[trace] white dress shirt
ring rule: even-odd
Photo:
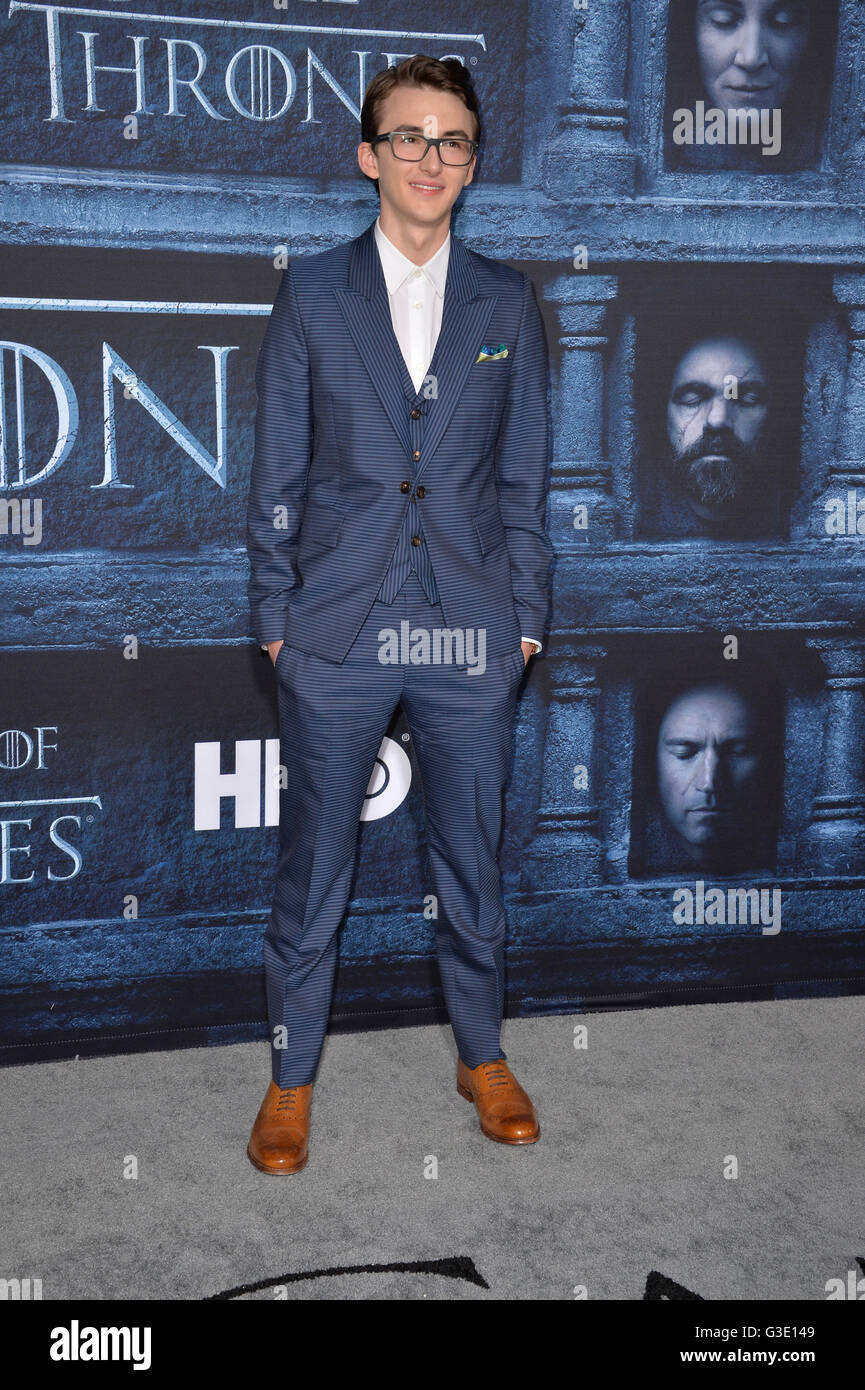
[[[379,218],[375,222],[374,235],[380,257],[388,295],[394,332],[416,391],[420,390],[432,360],[441,327],[444,297],[451,243],[450,230],[441,247],[421,266],[416,265],[397,248],[382,231]],[[543,645],[536,639],[523,636],[522,641],[532,642],[538,652]]]

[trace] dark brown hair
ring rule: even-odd
[[[457,58],[436,59],[422,53],[404,60],[394,67],[386,68],[374,76],[366,91],[361,111],[361,140],[368,143],[377,135],[381,106],[388,95],[398,86],[428,87],[457,95],[475,119],[476,126],[475,141],[481,140],[481,120],[477,96],[468,70]],[[377,188],[379,180],[373,180]]]

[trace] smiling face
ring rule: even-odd
[[[667,405],[667,425],[670,470],[698,516],[718,521],[736,515],[767,471],[765,449],[770,389],[766,364],[754,346],[739,337],[718,337],[698,341],[685,353],[675,369]]]
[[[781,109],[798,77],[811,32],[810,6],[803,0],[698,0],[696,14],[697,53],[702,81],[712,107],[726,110],[753,107],[764,109]]]
[[[708,864],[719,851],[746,837],[756,814],[764,787],[765,738],[761,737],[755,711],[741,692],[721,682],[691,689],[674,700],[663,717],[657,740],[657,773],[659,798],[667,819],[683,843],[691,859]]]
[[[358,149],[359,166],[368,176],[379,181],[382,229],[387,233],[387,226],[397,224],[422,232],[431,230],[441,224],[449,224],[450,211],[462,189],[472,181],[476,158],[467,166],[444,165],[433,146],[420,162],[410,162],[396,158],[386,140],[373,147],[363,142]],[[376,133],[403,131],[423,135],[474,140],[476,136],[474,116],[456,94],[429,87],[399,85],[381,103]]]

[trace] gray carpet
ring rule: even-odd
[[[539,1144],[516,1148],[491,1143],[478,1130],[475,1109],[455,1092],[455,1049],[449,1028],[435,1026],[328,1038],[313,1097],[310,1162],[300,1174],[278,1178],[257,1173],[244,1154],[249,1132],[269,1079],[268,1045],[252,1044],[13,1067],[2,1072],[2,1277],[41,1277],[44,1299],[197,1299],[241,1289],[234,1297],[269,1299],[572,1299],[578,1285],[594,1300],[641,1300],[653,1270],[705,1299],[824,1300],[826,1280],[845,1275],[865,1253],[865,1120],[863,1116],[863,1000],[847,998],[776,1003],[736,1003],[506,1021],[503,1036],[511,1067],[535,1101],[543,1131]],[[588,1024],[588,1050],[573,1049],[574,1025]],[[138,1158],[138,1179],[122,1177],[127,1154]],[[738,1179],[724,1178],[726,1156],[738,1159]],[[424,1178],[426,1156],[437,1158],[438,1178]]]

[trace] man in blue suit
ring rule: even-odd
[[[264,942],[273,1075],[247,1147],[250,1160],[264,1173],[295,1173],[307,1163],[311,1095],[331,1003],[339,926],[348,901],[363,802],[383,734],[398,703],[406,713],[421,771],[428,847],[438,906],[436,937],[442,984],[458,1049],[457,1088],[477,1109],[482,1131],[498,1143],[533,1144],[541,1134],[532,1101],[513,1076],[501,1046],[505,921],[497,856],[517,694],[526,661],[540,647],[548,616],[551,546],[546,531],[546,484],[549,456],[547,345],[534,292],[527,275],[471,251],[450,232],[450,209],[473,176],[480,135],[479,103],[462,63],[419,55],[375,76],[361,112],[360,169],[379,184],[380,216],[361,236],[329,251],[294,261],[284,273],[257,363],[258,407],[247,522],[251,607],[256,635],[273,660],[278,685],[281,753],[287,783],[280,792],[280,852],[274,903]]]

